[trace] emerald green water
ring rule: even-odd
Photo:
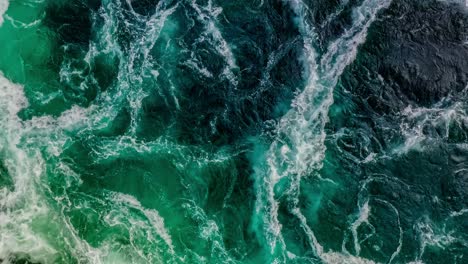
[[[272,1],[174,0],[0,0],[0,233],[0,263],[429,263],[468,263],[468,107],[468,16],[465,1],[345,0],[341,1],[309,0]]]

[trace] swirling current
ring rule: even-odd
[[[0,264],[91,263],[306,263],[347,264],[404,263],[421,264],[468,263],[468,0],[59,0],[0,0]]]

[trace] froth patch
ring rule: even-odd
[[[38,230],[48,226],[39,224],[33,228],[31,222],[37,220],[40,224],[43,219],[50,219],[50,211],[36,191],[34,181],[42,174],[43,162],[40,155],[31,155],[26,151],[17,146],[24,132],[23,124],[17,115],[19,111],[29,104],[24,94],[23,87],[10,81],[0,71],[0,150],[4,164],[14,182],[14,190],[0,189],[0,261],[13,258],[20,263],[25,257],[33,263],[55,263],[57,251],[45,238],[40,235]]]
[[[11,117],[15,115],[22,109],[28,105],[28,103],[23,91],[23,87],[17,84],[13,83],[4,76],[2,72],[0,72],[0,111],[1,111]],[[0,6],[1,8],[1,3]]]
[[[321,255],[322,260],[326,263],[329,264],[341,263],[356,264],[379,264],[375,262],[374,261],[363,258],[345,254],[334,252],[329,252]]]
[[[3,15],[4,15],[8,8],[9,4],[8,0],[0,0],[0,27],[3,23],[4,19],[3,20]]]
[[[135,209],[143,213],[146,218],[149,222],[152,230],[153,228],[161,238],[162,238],[169,248],[171,253],[175,252],[171,237],[168,230],[166,228],[164,223],[164,219],[160,216],[159,212],[153,209],[148,209],[144,208],[136,198],[130,195],[119,193],[113,193],[112,198],[113,202],[120,205]],[[134,221],[133,222],[138,222],[141,228],[145,226],[142,222]],[[132,221],[131,217],[128,217],[131,223]],[[124,212],[126,210],[119,210]]]

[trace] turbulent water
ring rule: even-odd
[[[0,0],[0,263],[297,263],[360,264],[383,263],[468,263],[468,1],[421,0]]]

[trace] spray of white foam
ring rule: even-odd
[[[149,222],[150,226],[147,226],[146,229],[151,230],[156,230],[156,232],[164,241],[173,255],[174,251],[174,248],[171,237],[168,231],[165,227],[164,223],[164,219],[160,216],[159,212],[153,209],[147,209],[143,207],[137,199],[132,196],[119,193],[117,193],[112,196],[113,203],[118,205],[121,204],[125,206],[125,208],[130,208],[135,209],[143,213]],[[125,216],[132,226],[138,226],[137,229],[141,228],[143,226],[147,223],[132,218],[132,213]],[[151,236],[151,232],[147,232],[147,240],[152,240],[156,239]],[[111,217],[107,218],[109,215],[105,218],[111,222],[110,218]],[[116,223],[119,224],[119,222]]]
[[[148,17],[136,13],[131,6],[131,1],[127,1],[127,6],[122,6],[122,1],[104,1],[96,15],[94,21],[103,21],[102,25],[96,22],[97,37],[95,41],[91,42],[84,59],[89,65],[98,56],[104,54],[119,61],[117,81],[110,90],[99,95],[101,112],[106,114],[96,115],[95,125],[108,123],[103,120],[112,120],[123,105],[128,105],[131,117],[131,123],[127,134],[135,134],[139,123],[143,101],[150,92],[148,85],[143,85],[144,81],[150,79],[157,80],[159,73],[155,68],[160,63],[153,56],[153,52],[158,41],[166,40],[161,38],[163,31],[169,34],[178,27],[171,19],[171,15],[177,10],[179,4],[170,6],[169,1],[159,1],[152,15]],[[129,47],[124,47],[117,39],[123,23],[135,41],[130,42]],[[179,105],[173,87],[170,91],[176,105]],[[61,69],[68,74],[73,73],[73,69],[67,69],[64,64]],[[171,40],[167,39],[167,46]]]
[[[304,38],[304,48],[303,63],[306,70],[305,74],[308,78],[306,88],[294,99],[292,107],[278,122],[274,141],[270,146],[266,155],[266,162],[256,169],[257,189],[256,212],[263,214],[264,234],[273,253],[278,245],[284,249],[285,245],[281,233],[282,226],[278,218],[279,202],[274,198],[278,191],[282,195],[287,195],[291,205],[291,211],[299,220],[308,237],[313,250],[324,261],[328,263],[334,263],[345,255],[332,252],[325,252],[313,233],[299,207],[300,184],[302,178],[321,168],[325,150],[325,133],[324,128],[328,120],[328,109],[333,103],[333,91],[338,79],[346,67],[354,60],[359,45],[365,41],[368,28],[376,18],[378,12],[389,5],[391,1],[377,0],[367,0],[354,10],[352,27],[331,44],[319,64],[316,60],[316,56],[313,43],[316,37],[313,27],[307,22],[308,6],[300,0],[294,0],[289,2],[298,17],[299,28]],[[281,181],[285,181],[289,183],[285,190],[277,184]],[[365,260],[355,260],[365,264]]]
[[[346,254],[335,252],[329,252],[322,255],[321,258],[325,263],[330,264],[342,263],[351,264],[377,264],[376,262],[366,259]]]
[[[457,241],[452,232],[446,232],[445,228],[441,229],[436,226],[426,217],[419,222],[415,224],[415,231],[419,232],[420,238],[420,248],[419,257],[416,261],[420,261],[425,251],[425,249],[428,245],[438,247],[444,249],[449,245]]]
[[[0,25],[1,27],[4,21],[3,16],[5,14],[8,9],[9,5],[9,1],[7,0],[0,0]]]
[[[122,89],[127,89],[131,91],[127,95],[127,100],[131,110],[131,119],[130,132],[134,134],[137,128],[143,99],[148,95],[144,88],[141,84],[144,78],[153,70],[154,60],[150,54],[161,34],[161,32],[168,19],[178,7],[178,5],[168,8],[167,7],[165,1],[160,1],[157,6],[155,12],[144,24],[144,32],[140,33],[141,37],[136,42],[132,42],[130,52],[129,50],[130,57],[125,61],[126,67],[122,65],[124,70],[119,72],[119,80],[124,80],[124,82],[120,84]],[[136,27],[134,30],[137,31]]]
[[[238,263],[230,257],[228,252],[226,249],[223,236],[216,222],[208,217],[205,213],[203,209],[196,205],[196,203],[192,201],[188,201],[182,205],[184,209],[188,211],[191,218],[199,224],[199,234],[200,238],[206,241],[210,242],[211,252],[212,255],[209,257],[216,259],[222,259],[224,263]],[[206,262],[205,258],[202,262]]]
[[[205,41],[209,41],[216,50],[224,59],[226,63],[226,66],[221,74],[226,77],[234,87],[237,87],[238,81],[234,72],[235,69],[239,69],[236,63],[235,57],[228,42],[224,39],[220,30],[217,25],[217,18],[222,12],[222,8],[214,5],[213,4],[212,0],[208,0],[207,5],[202,7],[198,5],[196,0],[192,0],[191,5],[198,15],[197,19],[205,25],[205,31],[203,35],[197,40],[200,42]]]
[[[456,217],[461,216],[467,213],[468,213],[468,209],[462,209],[462,210],[451,212],[450,216],[452,217]]]
[[[464,133],[466,127],[468,127],[468,116],[466,110],[466,90],[456,97],[454,96],[449,96],[445,98],[431,107],[420,107],[409,105],[400,113],[401,121],[400,128],[400,132],[404,139],[404,143],[392,151],[397,154],[402,154],[406,153],[410,150],[420,150],[432,146],[426,142],[433,142],[439,140],[448,140],[451,133],[455,130]]]

